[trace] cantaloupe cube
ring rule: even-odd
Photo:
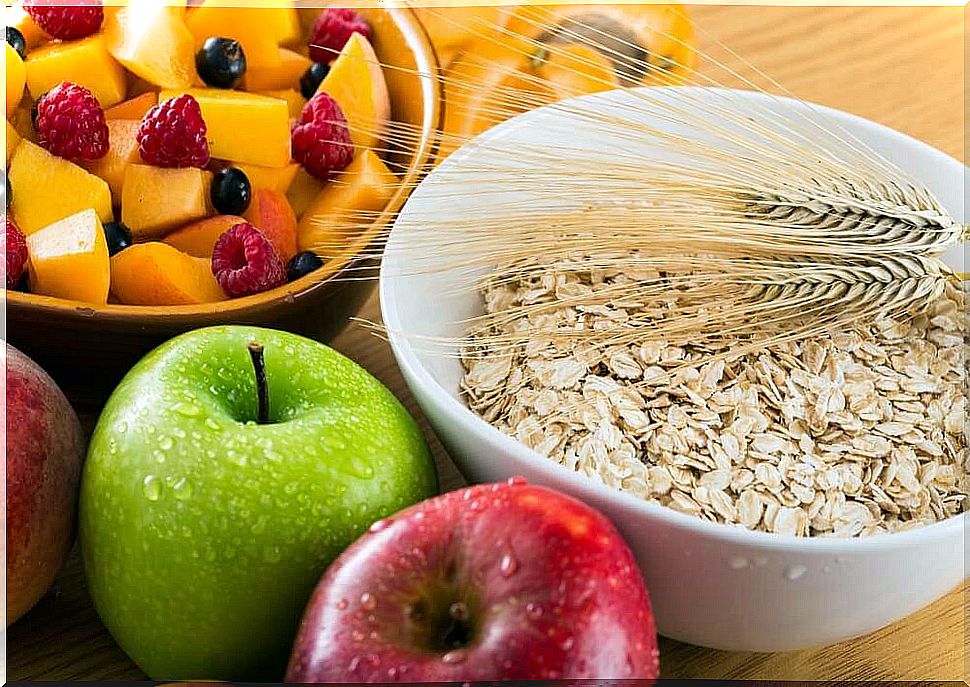
[[[358,148],[375,148],[384,135],[390,116],[390,98],[380,63],[372,47],[365,37],[358,33],[354,33],[332,65],[331,69],[318,88],[318,92],[325,92],[337,101],[348,123],[352,140]]]
[[[301,167],[297,172],[286,193],[288,199],[294,211],[298,218],[302,216],[306,210],[324,187],[324,183],[311,175]]]
[[[296,175],[301,168],[298,163],[291,163],[283,167],[276,168],[253,165],[246,163],[237,163],[235,166],[242,170],[247,176],[253,191],[261,189],[273,190],[283,194],[286,194]]]
[[[97,34],[77,41],[53,42],[30,53],[26,62],[27,84],[32,96],[36,99],[62,82],[67,81],[86,87],[94,94],[104,109],[124,100],[127,86],[124,70],[118,62],[108,53],[103,36]]]
[[[6,83],[6,113],[8,117],[15,111],[23,96],[26,79],[26,72],[25,65],[19,54],[7,42],[6,47],[6,65],[5,69]]]
[[[110,145],[108,152],[102,158],[92,161],[81,161],[82,166],[108,183],[114,205],[120,205],[122,200],[122,190],[126,169],[133,164],[144,164],[140,156],[138,143],[136,137],[140,122],[136,120],[117,120],[107,120]]]
[[[397,179],[373,150],[365,150],[335,179],[326,184],[302,215],[298,229],[299,250],[316,252],[324,257],[333,257],[341,253],[360,231],[365,228],[386,205],[396,191]]]
[[[229,215],[217,215],[187,225],[171,232],[164,237],[163,242],[195,257],[204,258],[210,258],[215,244],[220,236],[237,224],[246,222],[245,218]]]
[[[122,220],[129,228],[136,239],[158,237],[171,230],[207,216],[210,212],[210,188],[213,174],[196,168],[167,169],[131,163],[126,170],[123,181],[121,207]]]
[[[214,158],[271,167],[283,167],[291,163],[289,117],[287,103],[278,99],[242,92],[219,89],[191,89],[182,91],[163,90],[158,97],[161,102],[188,92],[199,102],[206,125],[211,154]]]
[[[262,14],[261,24],[274,36],[278,44],[287,45],[299,43],[303,37],[299,17],[293,0],[251,0],[247,3],[240,2],[241,5],[253,5],[258,6]]]
[[[266,27],[266,13],[260,8],[233,7],[224,0],[204,0],[201,5],[190,10],[187,14],[185,24],[193,36],[196,49],[200,49],[207,38],[214,37],[223,37],[235,39],[240,42],[246,55],[247,69],[278,66],[280,61],[277,37]]]
[[[6,121],[6,162],[8,165],[14,152],[21,141],[21,137],[19,134],[9,121]]]
[[[248,67],[244,78],[243,87],[248,91],[254,92],[272,90],[294,89],[299,87],[300,79],[312,63],[309,58],[286,48],[279,48],[279,65],[262,67],[258,66]]]
[[[11,211],[20,229],[28,235],[60,220],[86,209],[93,209],[102,222],[113,221],[113,214],[110,189],[107,183],[74,163],[52,155],[42,148],[24,139],[13,154],[10,164],[9,177],[12,193]]]
[[[110,274],[108,252],[102,225],[95,210],[87,209],[60,220],[27,236],[29,259],[29,278],[31,291],[38,294],[95,304],[106,304],[108,295]]]
[[[300,92],[294,89],[277,90],[261,91],[258,94],[283,100],[287,102],[289,116],[291,120],[299,117],[307,102]]]
[[[145,92],[105,110],[105,118],[108,120],[141,120],[148,111],[157,104],[157,92]]]
[[[195,69],[195,46],[193,37],[185,25],[185,0],[173,0],[166,2],[155,0],[128,0],[126,6],[116,12],[109,13],[105,18],[103,28],[106,46],[110,53],[130,71],[147,81],[161,88],[187,88],[198,81]]]
[[[50,36],[45,33],[27,13],[24,8],[22,0],[19,0],[12,5],[5,7],[4,17],[6,26],[16,28],[23,35],[28,51],[32,50],[44,43],[50,40]]]
[[[225,300],[226,296],[211,273],[211,260],[193,257],[159,241],[133,245],[110,258],[111,292],[121,303],[131,305],[191,305]]]

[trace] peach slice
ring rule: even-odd
[[[270,167],[283,167],[291,163],[289,116],[287,104],[279,99],[237,91],[204,88],[181,91],[163,90],[158,97],[161,102],[185,93],[191,94],[199,103],[206,123],[211,155],[215,158]]]
[[[106,304],[108,295],[110,274],[108,251],[102,225],[95,211],[88,209],[67,217],[33,233],[27,239],[29,256],[29,279],[32,292],[44,295],[96,304]]]
[[[8,42],[6,46],[6,65],[5,69],[6,81],[6,112],[8,117],[15,111],[23,96],[26,79],[26,69],[23,60]]]
[[[309,58],[286,48],[279,48],[279,64],[271,66],[258,66],[248,67],[242,86],[248,91],[259,91],[293,89],[299,86],[300,78],[312,64]]]
[[[265,235],[285,263],[297,253],[297,218],[286,196],[277,191],[268,189],[258,189],[253,194],[252,202],[243,216]]]
[[[165,236],[163,242],[181,251],[198,258],[210,258],[215,244],[220,236],[237,224],[247,222],[244,218],[231,215],[218,215],[191,223],[172,232]]]
[[[102,158],[92,161],[86,161],[79,163],[90,172],[107,182],[110,189],[113,205],[121,205],[123,185],[127,168],[133,164],[144,164],[141,158],[136,137],[140,122],[136,120],[118,119],[112,119],[107,121],[110,145],[108,152]]]
[[[150,242],[134,245],[112,256],[110,260],[111,292],[122,304],[135,305],[191,305],[225,300],[226,296],[211,272],[211,261],[186,254],[167,244],[158,242]]]
[[[124,70],[108,51],[103,36],[97,34],[77,41],[53,42],[30,53],[26,61],[27,84],[33,98],[38,100],[45,93],[61,83],[67,81],[83,86],[93,93],[103,108],[111,107],[125,99],[127,82]]]
[[[390,98],[381,65],[372,47],[365,37],[358,33],[354,33],[333,63],[329,72],[320,85],[317,92],[325,92],[336,100],[348,122],[352,141],[359,149],[376,147],[385,134],[390,116]]]
[[[125,172],[122,187],[122,220],[129,228],[136,239],[161,236],[170,230],[210,215],[209,199],[212,176],[210,172],[194,168],[164,169],[145,165],[129,164]]]
[[[160,2],[156,0],[128,0],[127,4],[117,12],[108,13],[104,19],[103,32],[108,51],[130,71],[147,81],[161,88],[187,88],[197,80],[194,61],[195,45],[193,37],[185,25],[185,0],[174,0],[170,2]]]
[[[24,138],[14,152],[10,162],[9,177],[12,192],[11,211],[19,227],[25,234],[29,235],[53,223],[87,209],[93,209],[102,222],[113,221],[113,213],[110,189],[107,183],[74,163],[52,155]]]
[[[141,120],[148,111],[157,104],[157,93],[153,92],[145,92],[105,110],[105,118],[108,120]]]
[[[298,246],[300,251],[313,251],[326,258],[334,257],[342,252],[359,231],[371,222],[375,214],[383,209],[396,191],[397,179],[375,152],[368,149],[359,154],[338,178],[326,184],[303,214],[298,227]]]

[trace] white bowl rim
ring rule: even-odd
[[[876,534],[864,537],[800,537],[750,530],[743,527],[714,522],[650,502],[572,471],[532,450],[494,427],[450,394],[420,361],[400,320],[393,288],[395,277],[389,276],[382,265],[380,276],[380,304],[389,342],[403,371],[427,390],[437,409],[445,415],[447,420],[483,437],[488,444],[494,445],[542,475],[547,485],[561,479],[571,487],[572,493],[590,491],[605,501],[612,501],[628,509],[677,529],[690,531],[724,543],[756,549],[775,550],[782,549],[793,554],[842,554],[904,548],[918,538],[924,544],[950,541],[963,532],[968,511],[940,521],[901,532]],[[673,88],[719,92],[756,100],[773,100],[801,107],[809,106],[816,112],[872,130],[924,155],[932,155],[963,167],[966,177],[967,167],[954,158],[925,143],[889,127],[841,110],[784,96],[737,89],[701,87],[644,87],[638,90],[664,91]],[[502,137],[510,128],[527,125],[532,118],[543,116],[555,108],[555,104],[533,110],[500,123],[458,149],[442,165],[455,165],[473,152],[473,148],[482,142]],[[615,90],[572,99],[574,101],[608,97]],[[434,169],[421,183],[414,193],[435,176]],[[408,213],[409,200],[399,214],[399,219]]]

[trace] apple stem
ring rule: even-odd
[[[254,368],[258,400],[258,407],[257,422],[260,424],[268,424],[269,420],[269,397],[267,379],[264,356],[264,348],[261,344],[253,342],[248,345],[248,347]]]

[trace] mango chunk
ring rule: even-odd
[[[32,292],[44,295],[95,304],[106,304],[108,295],[110,275],[109,257],[103,228],[95,210],[87,209],[60,220],[27,236],[29,256],[29,279]]]
[[[211,273],[211,260],[193,257],[159,241],[134,245],[112,256],[110,261],[111,292],[122,304],[135,305],[191,305],[225,300],[226,296]]]
[[[45,93],[66,80],[85,87],[94,94],[104,109],[125,100],[127,85],[124,70],[108,51],[103,37],[97,34],[77,41],[54,42],[30,53],[26,62],[27,84],[33,98],[38,100]]]
[[[329,72],[320,85],[317,92],[325,92],[337,101],[348,123],[352,141],[359,149],[376,147],[385,134],[390,115],[390,98],[380,63],[372,47],[365,37],[358,33],[354,33],[333,63]]]
[[[15,111],[23,96],[26,79],[26,72],[25,65],[19,54],[7,42],[6,47],[6,65],[5,69],[6,83],[6,112],[8,117]]]
[[[148,111],[157,104],[157,93],[153,92],[145,92],[105,110],[105,118],[108,120],[141,120]]]
[[[185,93],[191,94],[199,103],[206,123],[211,155],[215,158],[270,167],[284,167],[290,163],[290,140],[289,115],[286,102],[273,98],[242,92],[218,89],[189,89],[185,90],[163,90],[158,97],[161,102]]]
[[[200,49],[207,38],[215,36],[235,39],[242,45],[247,61],[247,69],[279,66],[280,59],[277,38],[265,25],[266,13],[262,8],[252,8],[234,7],[222,0],[204,0],[201,5],[190,10],[184,22],[194,38],[195,49]]]
[[[294,211],[298,218],[302,216],[306,210],[324,187],[324,182],[317,179],[300,167],[289,187],[286,193],[288,199]]]
[[[215,244],[220,236],[237,224],[247,222],[244,218],[231,215],[218,215],[191,223],[172,232],[165,236],[163,242],[195,257],[204,258],[210,258]]]
[[[109,149],[105,156],[93,161],[84,161],[80,164],[89,171],[107,182],[111,192],[112,201],[115,206],[120,205],[122,200],[122,190],[126,169],[133,164],[143,164],[140,154],[136,135],[141,122],[134,120],[113,119],[107,121],[110,145]]]
[[[276,168],[259,166],[246,163],[239,163],[235,165],[247,175],[254,192],[261,189],[273,190],[283,194],[286,194],[296,175],[301,168],[298,163],[291,163],[283,167]]]
[[[24,37],[28,50],[32,50],[36,48],[51,39],[34,21],[24,9],[22,0],[19,0],[12,5],[5,7],[5,25],[11,27],[18,29]]]
[[[121,193],[122,220],[129,228],[136,239],[158,237],[175,228],[202,218],[210,214],[209,199],[212,176],[210,172],[196,168],[166,169],[137,164],[129,164],[125,172]]]
[[[21,141],[21,137],[19,134],[9,121],[6,121],[6,162],[8,165],[14,152]]]
[[[382,210],[393,196],[397,187],[397,179],[373,150],[365,150],[357,156],[338,178],[326,184],[306,209],[299,223],[298,240],[300,251],[313,251],[326,258],[334,257],[342,253],[359,232],[372,222],[376,214]]]
[[[108,51],[130,71],[150,83],[162,88],[187,88],[197,80],[194,61],[195,47],[193,36],[185,26],[185,0],[173,0],[169,3],[156,0],[128,0],[127,5],[116,12],[107,13],[104,21],[103,32]]]
[[[248,91],[256,91],[294,89],[299,86],[300,79],[312,63],[309,58],[286,48],[279,48],[279,64],[272,66],[260,66],[248,67],[244,78],[243,87]]]
[[[283,89],[281,90],[275,90],[259,91],[260,95],[276,98],[286,101],[291,120],[299,117],[307,102],[300,92],[294,89]]]
[[[113,213],[110,189],[106,182],[77,165],[47,152],[24,138],[13,154],[10,164],[9,177],[12,193],[11,211],[20,229],[28,235],[85,209],[93,209],[102,222],[113,221]]]
[[[19,105],[13,113],[9,115],[8,120],[22,139],[37,143],[39,142],[39,136],[34,126],[32,119],[32,110],[35,103],[28,93],[25,94]]]

